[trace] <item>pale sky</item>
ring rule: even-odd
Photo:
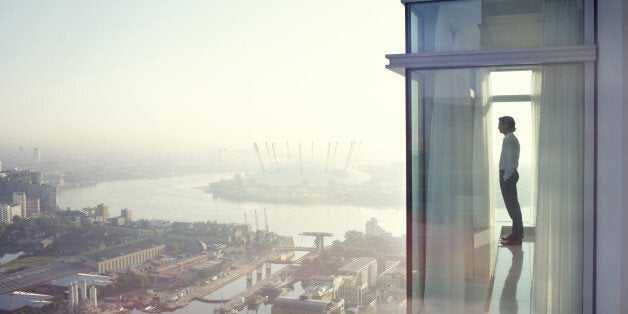
[[[326,147],[328,141],[363,141],[362,151],[372,155],[379,152],[396,161],[404,161],[404,77],[385,69],[385,53],[403,53],[404,9],[399,0],[328,0],[306,1],[296,0],[126,1],[42,1],[0,0],[0,137],[102,142],[123,141],[120,145],[148,145],[169,148],[192,146],[252,147],[252,142],[317,142],[319,147]]]

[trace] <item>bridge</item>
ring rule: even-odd
[[[333,234],[332,233],[322,232],[304,232],[299,234],[299,235],[304,236],[314,236],[315,238],[314,242],[316,246],[316,250],[320,252],[321,251],[322,251],[325,246],[324,242],[324,238],[333,236]]]

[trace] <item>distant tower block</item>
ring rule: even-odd
[[[125,219],[125,223],[129,223],[132,222],[132,212],[130,209],[126,208],[125,208],[121,210],[121,216]]]
[[[107,222],[109,217],[108,208],[107,204],[103,204],[105,203],[97,205],[95,213],[96,217],[102,217],[102,221],[105,223]]]
[[[21,217],[26,218],[27,216],[27,201],[26,194],[22,192],[15,192],[11,195],[13,200],[12,205],[20,205],[21,207]]]
[[[41,162],[41,152],[40,148],[37,147],[33,149],[33,157],[34,161],[39,162]]]

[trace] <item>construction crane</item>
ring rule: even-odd
[[[302,152],[301,143],[299,143],[299,157],[300,171],[302,174]]]
[[[246,246],[249,250],[250,248],[251,243],[250,239],[250,235],[248,225],[247,216],[245,212],[244,214],[245,226],[246,234],[245,236]]]
[[[274,144],[275,143],[271,143],[272,148],[273,152],[274,159],[275,161],[276,171],[279,172],[278,163],[275,149]]]
[[[262,171],[265,172],[265,168],[261,156],[257,143],[254,143],[255,150],[261,167]]]
[[[269,230],[267,218],[267,211],[265,207],[264,206],[264,210],[265,226],[266,231],[268,234]]]
[[[326,160],[325,173],[329,172],[328,171],[328,169],[330,153],[331,142],[328,143],[328,148]]]
[[[299,235],[306,236],[314,236],[315,238],[314,242],[316,246],[317,251],[320,252],[324,249],[324,238],[333,236],[333,234],[332,233],[320,232],[304,232],[299,234]]]
[[[353,163],[351,169],[355,169],[357,160],[358,153],[361,145],[361,142],[359,142],[354,154]]]
[[[271,168],[270,164],[272,164],[272,160],[269,147],[267,142],[265,142],[266,149],[268,157],[269,168]]]
[[[344,171],[346,171],[350,161],[351,156],[355,143],[355,141],[352,141],[350,147],[349,151],[348,152],[347,157],[344,168]]]

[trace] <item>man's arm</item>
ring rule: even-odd
[[[510,178],[513,173],[517,170],[518,164],[519,152],[519,148],[516,142],[512,140],[510,140],[505,143],[506,155],[506,167],[505,165],[503,180],[506,181]]]

